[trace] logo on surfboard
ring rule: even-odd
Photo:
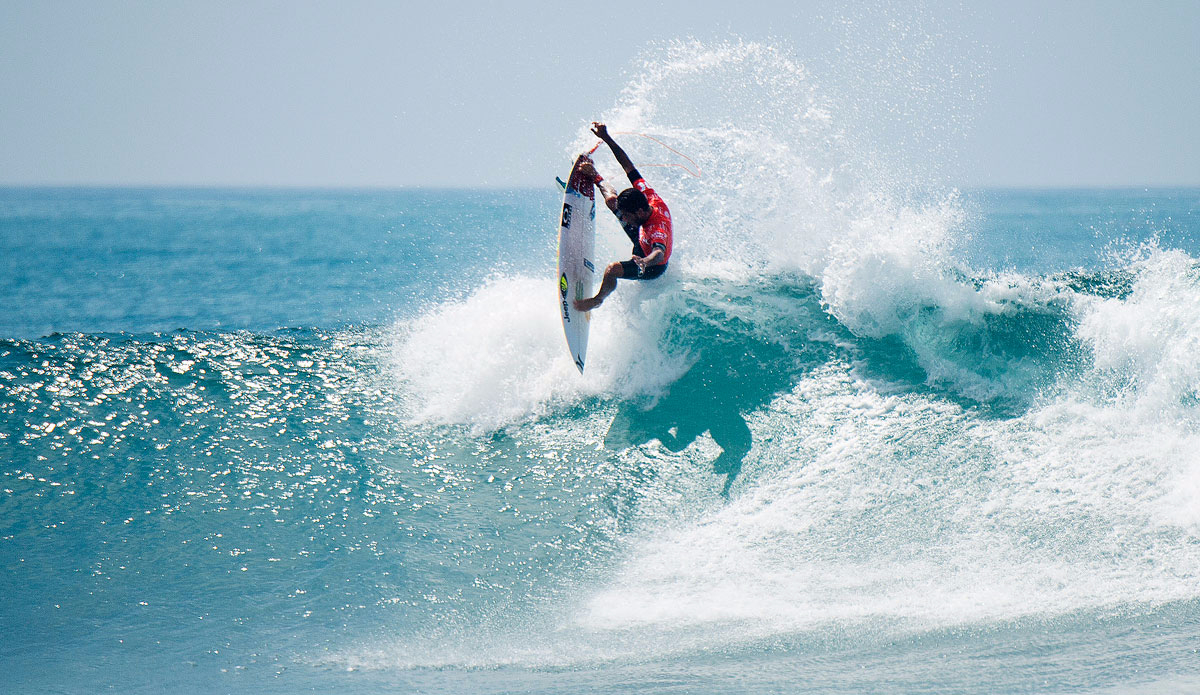
[[[560,292],[563,299],[561,304],[562,308],[562,315],[565,323],[570,323],[570,313],[567,299],[569,288],[569,282],[565,273],[560,276]]]
[[[572,208],[570,204],[564,203],[563,207],[561,227],[570,228],[572,213]]]

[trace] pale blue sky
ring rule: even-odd
[[[585,123],[613,106],[648,41],[676,38],[737,39],[780,42],[818,79],[835,86],[845,71],[839,46],[885,36],[893,17],[910,27],[908,3],[784,2],[646,2],[632,15],[619,4],[542,2],[237,2],[0,2],[0,184],[159,184],[325,186],[518,186],[543,184],[560,171],[565,150]],[[953,142],[958,185],[1200,185],[1200,2],[1015,2],[990,3],[927,2],[918,25],[935,28],[925,49],[966,74],[967,83],[931,106],[969,113],[968,126]],[[564,75],[572,75],[578,88],[563,89]]]

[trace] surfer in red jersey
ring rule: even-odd
[[[608,295],[615,290],[619,278],[645,280],[657,278],[666,271],[672,248],[672,222],[670,212],[662,198],[647,184],[620,146],[610,137],[605,124],[594,122],[591,129],[609,148],[630,179],[632,186],[618,194],[613,188],[605,183],[589,160],[580,167],[584,174],[592,176],[610,210],[616,215],[627,235],[633,243],[631,260],[609,264],[605,270],[599,290],[594,298],[575,300],[576,310],[587,311],[599,307]]]

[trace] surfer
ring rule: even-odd
[[[576,310],[587,311],[599,307],[608,295],[616,289],[618,278],[644,280],[656,279],[666,271],[672,248],[672,222],[670,213],[664,201],[645,181],[620,146],[611,138],[604,123],[592,122],[592,132],[609,146],[615,158],[629,177],[632,187],[618,193],[604,182],[590,161],[584,162],[581,169],[584,174],[592,176],[610,209],[617,218],[626,234],[633,243],[631,260],[611,263],[606,267],[599,290],[594,298],[575,300]]]

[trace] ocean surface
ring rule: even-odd
[[[513,191],[309,191],[10,189],[0,191],[0,307],[0,660],[6,692],[1181,692],[1200,688],[1200,247],[1200,190],[975,191],[961,194],[960,254],[931,254],[917,223],[905,244],[853,245],[821,275],[761,264],[748,273],[697,264],[683,224],[671,274],[656,284],[624,285],[595,315],[588,373],[580,377],[566,351],[555,305],[554,236],[559,195],[551,188]],[[623,249],[616,226],[600,225],[602,253],[615,258]]]
[[[958,190],[933,179],[915,187],[906,168],[880,169],[876,151],[845,139],[797,70],[744,45],[704,64],[707,87],[753,66],[759,79],[730,84],[799,95],[785,110],[765,113],[732,90],[727,102],[635,82],[611,114],[629,148],[676,217],[672,270],[654,283],[624,284],[593,316],[587,374],[580,376],[567,354],[556,307],[555,245],[561,197],[552,179],[537,189],[388,191],[0,188],[0,690],[11,693],[1200,693],[1200,189]],[[615,221],[599,216],[598,260],[608,262],[628,251]],[[654,72],[685,91],[689,72]],[[583,128],[562,161],[591,142]],[[601,153],[596,164],[613,180],[617,166]]]

